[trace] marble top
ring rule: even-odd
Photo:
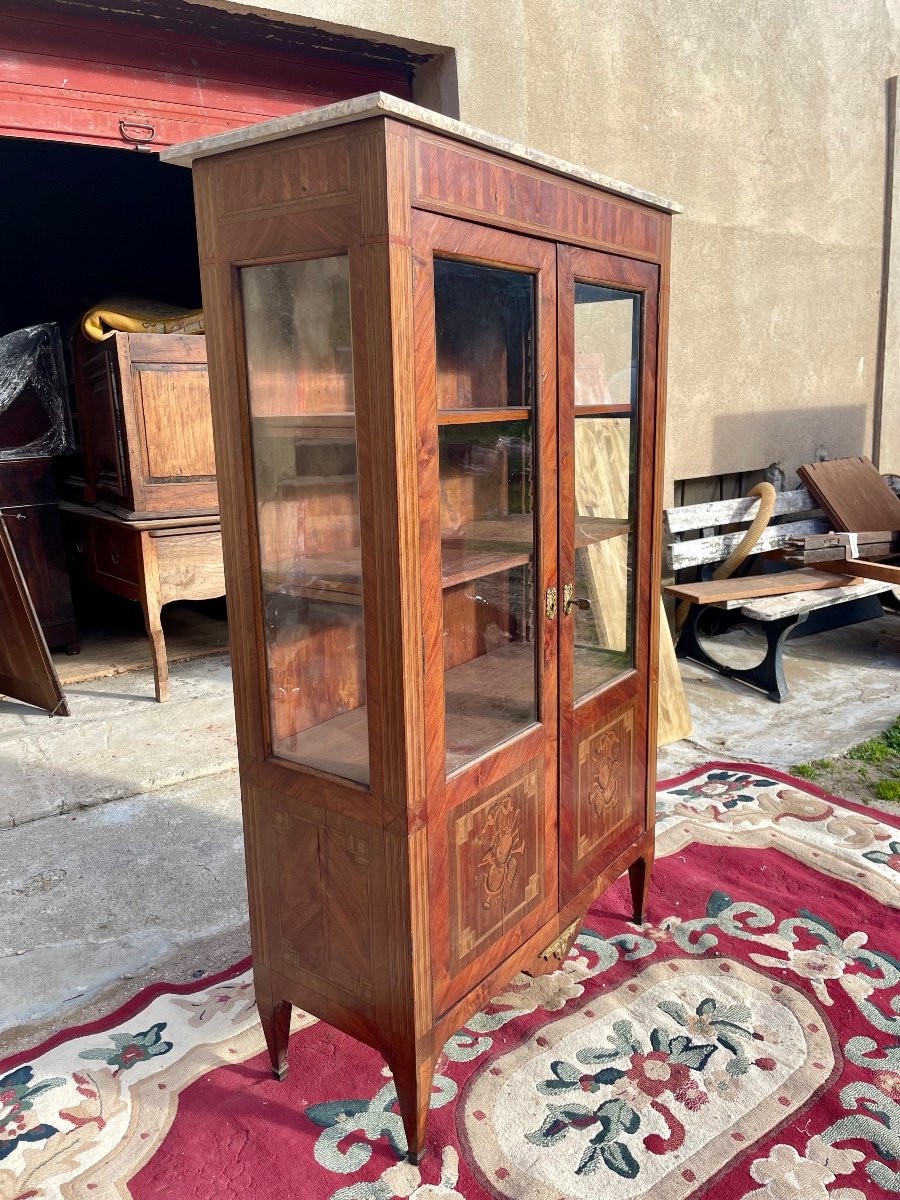
[[[162,151],[160,156],[163,161],[187,167],[200,158],[276,140],[313,129],[322,129],[379,115],[393,116],[416,126],[434,130],[458,140],[484,147],[515,160],[535,165],[559,175],[574,179],[670,213],[682,212],[681,206],[671,200],[621,182],[579,165],[572,164],[445,116],[383,92],[377,92],[307,111],[279,117],[257,124],[172,146]]]

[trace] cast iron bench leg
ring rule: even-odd
[[[807,618],[808,612],[791,615],[775,621],[756,623],[762,626],[767,642],[766,654],[762,662],[751,668],[733,668],[714,659],[701,644],[698,632],[698,623],[705,610],[705,605],[692,605],[680,635],[676,649],[677,657],[690,659],[715,670],[723,675],[759,688],[765,692],[770,700],[780,703],[790,696],[786,682],[783,667],[783,649],[789,633]]]

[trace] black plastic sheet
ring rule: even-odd
[[[67,385],[60,332],[57,324],[40,324],[0,336],[0,461],[69,454],[73,447]]]

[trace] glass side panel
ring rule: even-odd
[[[576,415],[574,445],[575,502],[575,537],[574,608],[571,623],[574,639],[574,698],[576,702],[631,669],[634,663],[634,575],[639,342],[640,334],[640,296],[591,285],[578,283],[575,294],[575,406],[591,406],[592,415]],[[608,411],[596,416],[596,406]]]
[[[342,255],[322,259],[246,267],[241,270],[268,684],[273,754],[301,764],[366,784],[369,778],[357,456],[352,363],[348,258]]]
[[[538,720],[536,684],[535,545],[532,427],[530,420],[443,426],[439,433],[447,771],[452,771]]]
[[[530,407],[533,401],[534,277],[524,272],[435,258],[434,269],[438,409],[447,410]]]
[[[640,295],[588,284],[575,283],[575,406],[631,406],[636,398],[640,323]]]

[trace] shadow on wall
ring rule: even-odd
[[[713,461],[722,465],[719,469],[752,471],[776,464],[785,471],[787,488],[799,486],[796,470],[797,466],[821,458],[835,458],[871,454],[870,411],[863,405],[837,405],[828,407],[793,408],[762,413],[748,412],[724,412],[715,416],[712,423]]]

